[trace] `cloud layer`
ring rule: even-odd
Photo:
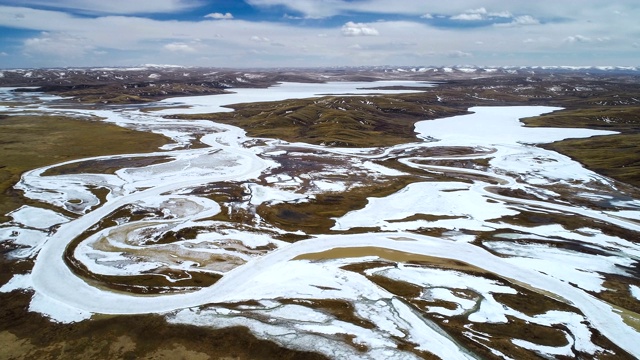
[[[246,0],[242,7],[211,6],[201,0],[159,0],[151,2],[131,1],[64,0],[53,2],[42,0],[0,0],[0,26],[11,31],[0,32],[0,52],[8,55],[0,57],[0,67],[124,65],[157,62],[186,65],[231,67],[256,66],[411,65],[448,65],[463,61],[468,64],[489,65],[638,65],[640,29],[636,24],[640,9],[635,0],[617,1],[586,0],[578,2],[562,2],[546,0],[535,2],[517,2],[464,0],[455,2],[419,3],[412,0],[396,0],[393,7],[383,0],[348,1],[344,0]]]
[[[192,9],[199,6],[201,2],[190,0],[155,0],[151,1],[121,0],[58,0],[54,1],[48,0],[6,0],[1,2],[17,6],[32,7],[30,6],[41,7],[43,6],[48,8],[61,9],[69,11],[99,14],[143,14],[166,13],[172,13]]]

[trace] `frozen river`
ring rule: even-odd
[[[321,352],[331,357],[414,358],[426,351],[446,359],[475,357],[474,351],[460,339],[478,344],[499,358],[501,353],[492,346],[492,333],[473,328],[482,324],[532,324],[553,329],[563,345],[538,343],[531,339],[511,338],[509,346],[545,356],[595,356],[607,351],[604,341],[609,341],[637,357],[640,334],[629,324],[634,315],[620,310],[599,295],[610,291],[610,279],[634,278],[630,269],[637,266],[640,248],[629,235],[639,232],[640,201],[621,192],[613,181],[588,170],[566,156],[539,148],[535,144],[608,134],[604,131],[523,127],[519,119],[559,110],[551,107],[477,107],[468,115],[416,123],[419,141],[382,149],[344,149],[247,137],[242,129],[202,120],[169,120],[162,115],[230,111],[228,104],[343,94],[397,93],[401,90],[367,90],[373,86],[432,86],[424,82],[383,82],[375,83],[282,84],[268,89],[238,89],[235,94],[167,99],[155,105],[165,110],[142,112],[132,107],[111,107],[99,110],[60,109],[48,106],[51,98],[28,97],[25,107],[4,108],[5,112],[33,111],[98,117],[122,126],[166,135],[175,142],[153,153],[85,159],[28,171],[16,186],[28,197],[76,215],[26,205],[11,214],[13,221],[0,226],[0,238],[23,246],[10,255],[36,260],[31,274],[15,276],[1,291],[25,288],[35,290],[30,308],[60,322],[82,321],[96,314],[164,313],[169,321],[214,327],[245,326],[257,335],[292,348]],[[307,234],[302,230],[291,230],[260,216],[261,212],[288,204],[312,203],[323,194],[340,194],[410,176],[415,180],[386,196],[369,197],[366,205],[331,219],[334,225],[324,234]],[[45,176],[47,170],[72,163],[130,159],[161,156],[166,160],[146,166],[123,167],[112,173],[78,173]],[[539,296],[554,304],[535,314],[504,301],[509,296]],[[163,280],[161,285],[115,287],[102,279],[135,278],[151,274]],[[354,317],[376,326],[337,316],[319,304],[330,299],[350,304]],[[419,291],[414,295],[400,294],[380,284],[380,277]],[[242,196],[231,200],[204,192],[229,187],[242,190]],[[303,171],[282,160],[289,157],[319,164]],[[203,286],[179,284],[199,276],[221,278]],[[161,242],[157,240],[192,229],[195,235]],[[628,284],[626,297],[636,302],[640,287]],[[595,329],[609,340],[593,340]],[[104,199],[94,189],[109,189]],[[207,146],[190,148],[197,139]],[[242,220],[235,220],[233,213],[244,214]],[[462,320],[460,329],[451,324]]]

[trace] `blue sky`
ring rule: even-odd
[[[640,66],[640,2],[636,0],[613,1],[591,0],[540,0],[536,1],[476,0],[437,1],[415,0],[74,0],[0,0],[0,68],[88,66],[127,66],[153,63],[192,66],[233,67],[288,67],[402,65],[419,66],[467,64],[485,66],[520,65],[603,65]]]

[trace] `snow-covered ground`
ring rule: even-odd
[[[374,94],[395,94],[417,92],[420,90],[374,90],[375,87],[392,87],[396,86],[419,87],[432,87],[431,83],[411,81],[378,81],[373,83],[351,82],[336,82],[320,84],[314,83],[282,83],[268,89],[270,90],[245,88],[232,89],[233,93],[217,95],[170,98],[160,102],[166,105],[189,105],[190,109],[168,109],[157,112],[164,115],[189,113],[193,114],[215,112],[229,112],[233,110],[222,106],[232,104],[271,101],[277,101],[287,99],[298,99],[337,94],[363,95]]]
[[[26,104],[23,109],[98,117],[118,125],[165,134],[176,143],[150,154],[129,154],[80,161],[161,155],[171,160],[159,164],[118,170],[113,174],[42,175],[52,166],[26,172],[17,186],[28,197],[77,214],[75,219],[35,206],[25,206],[10,214],[12,221],[0,226],[0,237],[23,247],[10,255],[36,259],[31,274],[16,276],[0,291],[28,288],[35,291],[30,308],[60,322],[80,321],[96,314],[162,313],[172,322],[217,327],[243,325],[258,335],[290,347],[321,352],[335,358],[359,356],[378,359],[415,358],[417,354],[398,348],[398,339],[414,345],[416,351],[427,351],[446,359],[475,357],[424,314],[443,317],[464,315],[470,323],[505,323],[512,317],[535,325],[561,327],[567,344],[559,347],[536,344],[532,339],[512,339],[513,345],[546,356],[585,354],[592,357],[607,350],[592,342],[592,327],[636,357],[640,336],[617,308],[593,295],[606,290],[605,275],[625,276],[637,264],[640,248],[633,240],[603,233],[600,223],[637,233],[640,204],[638,199],[620,199],[614,183],[562,155],[533,146],[566,138],[604,135],[610,132],[579,129],[524,128],[518,119],[559,109],[546,107],[475,107],[470,115],[419,122],[415,127],[423,141],[382,149],[343,149],[265,139],[257,144],[236,127],[209,122],[161,119],[164,114],[230,111],[224,104],[312,97],[321,94],[364,94],[389,92],[359,88],[400,85],[428,86],[418,82],[284,84],[268,89],[238,89],[235,94],[167,99],[161,106],[191,106],[145,113],[126,107],[101,110],[62,110],[47,107],[47,99],[37,95],[0,95]],[[258,206],[276,206],[280,203],[312,201],[318,193],[348,191],[345,174],[356,173],[364,179],[391,179],[404,174],[375,162],[394,158],[426,177],[388,196],[369,199],[367,205],[337,218],[331,232],[293,243],[277,240],[274,235],[306,235],[300,231],[288,232],[256,215],[252,223],[235,224],[211,219],[229,205],[192,194],[195,187],[215,184],[240,183],[248,195],[232,205],[250,212]],[[223,277],[212,286],[150,295],[135,295],[89,284],[62,259],[71,241],[92,229],[93,234],[74,245],[72,256],[91,273],[114,276],[132,276],[164,270],[218,274]],[[407,265],[400,261],[394,266],[372,268],[363,273],[344,270],[343,265],[367,263],[384,257],[369,248],[458,261],[483,269],[502,281],[452,269]],[[494,294],[519,294],[514,284],[573,306],[580,312],[554,309],[532,316],[500,303]],[[375,275],[420,287],[422,299],[446,301],[455,307],[429,306],[423,314],[405,300],[370,281]],[[304,174],[290,173],[275,158],[305,151],[335,158],[337,165]],[[351,303],[357,316],[376,325],[373,329],[343,320],[313,306],[313,301],[335,299]],[[555,224],[516,224],[510,219],[530,213],[579,217],[582,228],[574,230]],[[615,199],[616,209],[603,210],[573,205],[558,198],[556,190],[578,189],[584,198]],[[95,229],[99,222],[120,209],[159,214],[138,220],[122,219],[109,228]],[[435,147],[475,148],[471,155],[444,157],[416,156],[420,149]],[[201,228],[195,238],[177,240],[168,244],[148,242],[152,237],[189,228]],[[432,165],[428,161],[485,159],[488,165],[478,168]],[[348,249],[362,254],[309,259],[312,254]],[[429,179],[437,173],[465,175],[456,181]],[[110,192],[103,202],[90,190],[98,186]],[[491,335],[468,330],[468,339],[491,339]],[[223,306],[252,299],[261,305],[239,307]],[[198,138],[208,147],[190,150],[186,145]],[[531,196],[511,197],[497,190],[515,190]],[[420,231],[440,228],[441,237],[421,235]],[[494,235],[481,246],[474,244],[484,232]],[[628,297],[639,298],[639,287],[630,284]],[[588,253],[572,248],[578,245],[591,249]],[[474,298],[460,295],[462,290],[476,294]],[[285,303],[282,299],[295,299],[297,304]],[[5,111],[20,112],[20,105]],[[354,344],[367,349],[363,354]]]

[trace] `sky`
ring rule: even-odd
[[[458,65],[497,66],[550,66],[554,65],[595,66],[640,66],[640,0],[542,0],[532,1],[510,0],[152,0],[0,0],[0,68],[131,66],[149,64],[242,68],[352,66],[435,66]]]

